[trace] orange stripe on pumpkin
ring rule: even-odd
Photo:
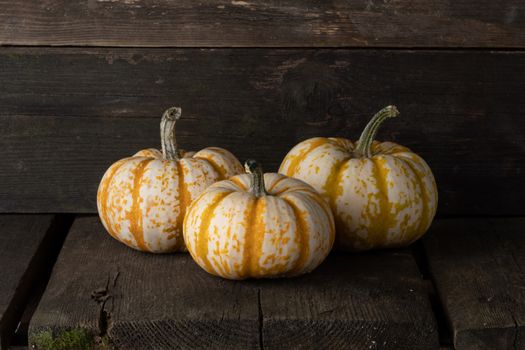
[[[278,184],[282,182],[282,181],[287,179],[287,177],[285,176],[283,176],[277,180],[268,188],[267,187],[267,191],[273,195],[279,194],[280,193],[284,191],[280,191],[279,193],[273,193],[274,190]]]
[[[239,187],[242,190],[247,191],[248,189],[248,188],[244,182],[240,180],[239,176],[234,176],[235,177],[231,177],[229,180]]]
[[[204,160],[204,161],[208,162],[211,167],[217,172],[218,179],[216,180],[223,180],[227,179],[226,172],[227,174],[227,170],[222,166],[221,166],[215,162],[215,161],[210,158],[199,157],[195,157],[195,158]]]
[[[386,241],[388,230],[392,225],[391,210],[392,205],[389,200],[388,192],[388,185],[386,182],[387,177],[390,170],[385,168],[386,162],[385,158],[382,156],[376,156],[369,159],[374,163],[373,171],[379,191],[377,198],[380,208],[380,212],[378,216],[374,218],[370,217],[370,221],[368,226],[369,236],[367,241],[372,243],[372,246],[377,247],[383,246]]]
[[[336,209],[336,205],[335,203],[337,198],[342,195],[343,191],[342,186],[340,182],[340,176],[342,168],[346,165],[348,165],[348,160],[351,158],[345,158],[341,160],[334,163],[326,179],[325,183],[322,187],[324,194],[328,200],[332,209],[335,211]]]
[[[257,198],[254,210],[255,211],[251,214],[255,217],[255,221],[252,222],[252,235],[250,240],[251,246],[249,250],[250,254],[249,258],[250,260],[250,267],[252,275],[259,276],[263,275],[264,273],[260,264],[265,236],[266,230],[266,226],[264,220],[264,216],[267,206],[266,199],[264,195],[263,197]]]
[[[195,256],[201,259],[204,265],[206,271],[213,274],[218,274],[211,264],[208,258],[209,228],[211,221],[214,216],[214,210],[218,207],[220,203],[231,192],[222,192],[214,198],[212,203],[202,212],[201,217],[201,223],[196,233],[197,235],[197,241],[195,249]]]
[[[296,235],[295,235],[299,249],[299,256],[294,265],[287,274],[292,276],[296,274],[302,270],[309,256],[310,252],[310,244],[309,240],[310,240],[308,228],[303,216],[308,214],[303,213],[297,206],[293,201],[283,197],[282,199],[291,207],[294,214],[296,225]]]
[[[355,146],[353,142],[345,138],[333,137],[335,138],[330,138],[328,139],[334,143],[331,144],[338,146],[342,151],[349,152],[353,152],[355,148]]]
[[[214,155],[207,154],[206,156],[202,155],[198,155],[193,158],[206,160],[218,174],[219,180],[223,180],[227,178],[228,169],[223,165],[219,164],[215,158],[214,160]],[[215,147],[209,147],[205,149],[211,153],[216,153],[215,157],[223,157],[226,162],[234,162],[228,156],[222,149]]]
[[[176,176],[177,178],[177,189],[173,188],[172,190],[176,193],[177,197],[175,200],[178,202],[179,210],[178,216],[175,219],[173,230],[176,234],[176,240],[172,250],[175,251],[185,251],[185,245],[182,232],[183,232],[182,225],[184,217],[184,211],[182,210],[181,191],[181,182],[182,180],[179,174],[180,172],[178,164],[180,162],[176,160],[166,160],[163,162],[163,166],[170,167],[172,171],[170,171],[172,181],[168,180],[167,187],[172,186]],[[165,168],[162,175],[164,176],[168,172]]]
[[[186,182],[185,181],[185,176],[184,169],[180,161],[175,161],[177,169],[177,173],[179,182],[178,197],[180,209],[180,217],[176,219],[178,227],[180,227],[180,223],[182,223],[184,217],[186,212],[187,208],[191,201],[190,195],[188,191]]]
[[[131,209],[128,213],[128,219],[130,222],[130,230],[135,239],[137,245],[140,250],[149,251],[149,249],[146,245],[144,240],[143,219],[140,204],[143,199],[140,196],[140,191],[144,173],[148,164],[154,160],[154,158],[148,158],[139,162],[133,171],[134,176],[133,180],[132,199],[132,205]]]
[[[315,149],[327,143],[329,139],[323,138],[317,138],[309,141],[309,147],[298,152],[298,154],[289,154],[286,158],[291,157],[290,163],[286,172],[285,171],[285,175],[292,176],[296,174],[297,169],[304,158],[307,155]]]
[[[242,267],[239,272],[239,278],[245,278],[249,276],[253,276],[253,273],[251,269],[251,264],[252,244],[255,239],[255,233],[253,229],[255,225],[256,215],[257,214],[256,209],[260,198],[252,197],[249,201],[246,206],[243,221],[245,230]]]

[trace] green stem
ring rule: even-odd
[[[262,168],[260,164],[254,160],[247,160],[245,163],[245,169],[247,173],[251,174],[251,178],[250,191],[253,194],[257,197],[261,197],[267,194],[264,181],[264,174]]]
[[[163,158],[170,160],[178,160],[180,157],[179,152],[176,141],[175,134],[175,126],[176,122],[181,116],[181,108],[177,107],[171,107],[165,111],[162,117],[160,128],[161,143],[162,149]]]
[[[374,139],[380,126],[386,119],[396,117],[399,115],[399,112],[395,106],[389,105],[378,112],[374,115],[370,121],[366,126],[359,139],[354,153],[356,157],[372,157],[371,147]]]

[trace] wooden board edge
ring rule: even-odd
[[[72,222],[72,216],[56,214],[58,215],[52,215],[48,228],[18,284],[15,294],[11,300],[1,321],[0,326],[0,348],[4,349],[10,348],[10,342],[14,340],[20,341],[18,334],[22,319],[28,311],[27,308],[33,299],[38,301],[39,297],[35,292],[38,288],[38,284],[47,283],[53,262],[60,249],[69,228]],[[25,343],[25,338],[20,342]],[[49,269],[49,273],[45,272]]]

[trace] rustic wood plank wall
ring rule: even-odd
[[[286,153],[295,143],[312,136],[344,136],[355,140],[369,117],[382,106],[395,102],[403,116],[387,123],[379,134],[380,139],[397,141],[412,148],[426,159],[434,170],[440,192],[439,214],[444,215],[518,215],[524,213],[525,207],[515,205],[525,193],[521,185],[525,163],[525,123],[521,122],[525,101],[525,61],[521,52],[510,52],[319,49],[157,49],[3,48],[0,52],[0,124],[3,135],[0,142],[6,158],[0,169],[0,212],[95,212],[96,189],[103,173],[112,162],[145,147],[158,147],[158,120],[163,110],[172,105],[182,105],[184,116],[177,129],[180,143],[191,150],[213,145],[227,147],[242,160],[252,156],[263,162],[268,170],[275,170]]]
[[[95,212],[95,194],[100,177],[111,162],[135,152],[138,148],[158,146],[157,118],[166,106],[182,105],[185,117],[179,128],[180,143],[192,149],[213,145],[228,147],[241,158],[258,157],[272,171],[294,143],[311,136],[343,136],[355,139],[371,113],[389,103],[397,104],[404,117],[385,125],[379,137],[403,143],[422,155],[434,169],[440,192],[439,215],[523,215],[525,207],[513,205],[525,194],[521,181],[525,159],[525,125],[521,120],[525,79],[523,4],[519,0],[491,1],[305,1],[185,1],[140,0],[126,1],[39,1],[31,3],[1,0],[0,63],[0,144],[7,158],[0,168],[0,212]],[[57,50],[56,45],[73,46]]]
[[[196,2],[192,0],[101,0],[73,1],[63,0],[22,2],[14,0],[1,0],[0,23],[4,23],[0,38],[0,44],[19,45],[116,46],[171,47],[356,47],[522,47],[525,37],[525,23],[523,19],[523,4],[521,0],[484,1],[424,0],[400,1],[366,0],[271,0],[208,0]]]
[[[60,0],[27,2],[0,0],[0,115],[1,145],[8,159],[0,166],[0,212],[95,212],[95,192],[102,173],[111,162],[141,147],[158,146],[157,119],[164,108],[174,104],[183,106],[186,118],[179,129],[180,141],[189,148],[217,145],[227,147],[241,158],[257,157],[273,171],[288,149],[295,143],[312,135],[356,137],[369,115],[387,103],[396,103],[404,117],[384,126],[379,137],[401,142],[422,155],[435,171],[440,192],[439,216],[524,215],[525,207],[515,205],[525,193],[521,183],[525,154],[525,124],[522,120],[524,82],[525,6],[520,0],[488,1],[377,1],[373,0],[329,1],[202,1],[126,0],[81,2]],[[49,46],[69,46],[59,50]]]

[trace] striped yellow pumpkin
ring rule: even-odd
[[[253,161],[247,161],[246,167],[250,174],[237,175],[229,180],[217,182],[202,193],[190,207],[184,221],[184,237],[188,250],[197,264],[209,273],[230,279],[265,278],[292,276],[310,272],[322,262],[331,250],[335,237],[335,231],[333,219],[329,206],[312,187],[301,181],[274,173],[263,174],[259,165]]]
[[[298,144],[287,154],[280,167],[279,172],[305,181],[318,190],[329,203],[334,214],[337,231],[336,244],[338,248],[357,251],[378,248],[405,246],[418,239],[427,231],[435,214],[437,206],[437,188],[431,170],[424,160],[407,148],[391,142],[376,142],[374,138],[379,126],[385,119],[397,116],[399,111],[393,106],[388,106],[375,115],[365,129],[357,143],[341,138],[312,138]]]
[[[213,147],[206,148],[198,152],[185,152],[177,148],[174,132],[175,123],[181,114],[180,108],[169,108],[164,114],[161,123],[162,152],[155,149],[146,149],[138,152],[134,156],[117,161],[107,170],[100,183],[97,196],[98,211],[102,222],[107,231],[116,239],[135,249],[143,251],[161,253],[185,250],[182,232],[182,222],[188,205],[208,186],[219,180],[225,179],[242,172],[242,166],[232,154],[224,149]]]

